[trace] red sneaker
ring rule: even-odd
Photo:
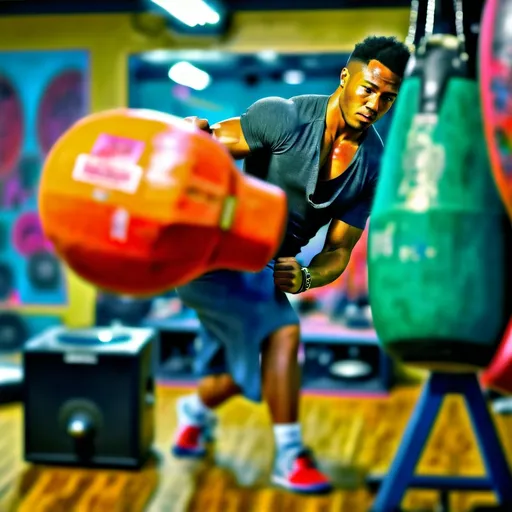
[[[277,485],[293,492],[313,494],[324,493],[328,492],[332,490],[332,486],[328,479],[317,467],[311,452],[308,449],[302,448],[285,450],[276,457],[272,477],[272,482]]]
[[[206,445],[204,436],[203,427],[194,425],[190,425],[179,428],[174,443],[171,450],[176,457],[181,457],[200,458],[206,456]]]
[[[177,402],[177,409],[178,423],[181,425],[178,430],[171,451],[177,457],[185,457],[200,458],[206,456],[207,445],[214,441],[214,433],[217,423],[217,417],[211,412],[200,414],[194,414],[190,409],[188,402],[188,397],[182,397]]]

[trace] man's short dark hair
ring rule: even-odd
[[[399,41],[395,37],[375,36],[369,36],[361,42],[357,44],[349,58],[349,62],[355,60],[368,64],[372,60],[376,60],[388,68],[398,76],[403,77],[407,63],[410,57],[410,52],[407,46]]]

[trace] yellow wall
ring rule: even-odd
[[[340,10],[256,12],[240,12],[234,18],[230,36],[219,48],[239,52],[252,52],[267,48],[280,52],[298,53],[323,52],[349,53],[355,44],[369,35],[397,36],[401,41],[406,39],[409,21],[409,9],[400,8],[386,9],[350,9]]]
[[[369,10],[242,12],[235,14],[228,37],[216,38],[202,38],[180,37],[167,31],[163,18],[151,14],[79,15],[0,17],[0,51],[83,49],[88,51],[90,56],[91,90],[91,110],[95,112],[127,104],[128,84],[128,54],[157,49],[170,49],[199,48],[212,50],[250,53],[265,49],[271,49],[277,52],[307,53],[312,52],[349,52],[356,42],[371,34],[395,35],[404,41],[407,33],[409,9],[373,9]],[[65,308],[59,307],[24,307],[23,312],[34,314],[61,314],[67,326],[90,326],[94,320],[95,290],[74,275],[69,273],[69,306]]]

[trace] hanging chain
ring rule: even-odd
[[[455,16],[455,25],[457,37],[459,40],[461,46],[461,50],[465,52],[465,40],[464,25],[463,4],[463,0],[453,0]]]
[[[418,28],[418,20],[420,0],[412,0],[411,3],[409,26],[408,34],[406,39],[405,44],[412,47],[415,41]]]
[[[426,17],[425,30],[425,38],[429,38],[433,35],[434,27],[435,16],[436,6],[436,0],[428,0],[427,7]]]

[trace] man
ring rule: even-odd
[[[205,377],[200,381],[197,394],[182,398],[178,404],[178,430],[173,449],[175,456],[204,456],[215,418],[212,410],[234,395],[242,394],[255,401],[264,398],[269,407],[274,426],[276,453],[272,479],[275,484],[296,492],[324,492],[330,488],[330,482],[316,467],[311,454],[303,445],[298,416],[300,385],[298,354],[300,335],[299,320],[286,296],[329,284],[342,274],[367,222],[376,185],[383,143],[373,125],[389,110],[396,98],[409,56],[408,48],[393,37],[369,37],[356,46],[340,77],[340,85],[331,96],[307,95],[286,99],[274,97],[258,100],[240,117],[227,120],[210,127],[207,120],[188,118],[223,143],[235,159],[245,159],[244,171],[281,187],[287,193],[289,210],[288,227],[280,250],[263,271],[256,273],[225,271],[211,272],[177,290],[184,303],[196,311],[201,324],[197,364]],[[323,250],[312,259],[308,268],[302,268],[295,257],[321,227],[330,222]]]

